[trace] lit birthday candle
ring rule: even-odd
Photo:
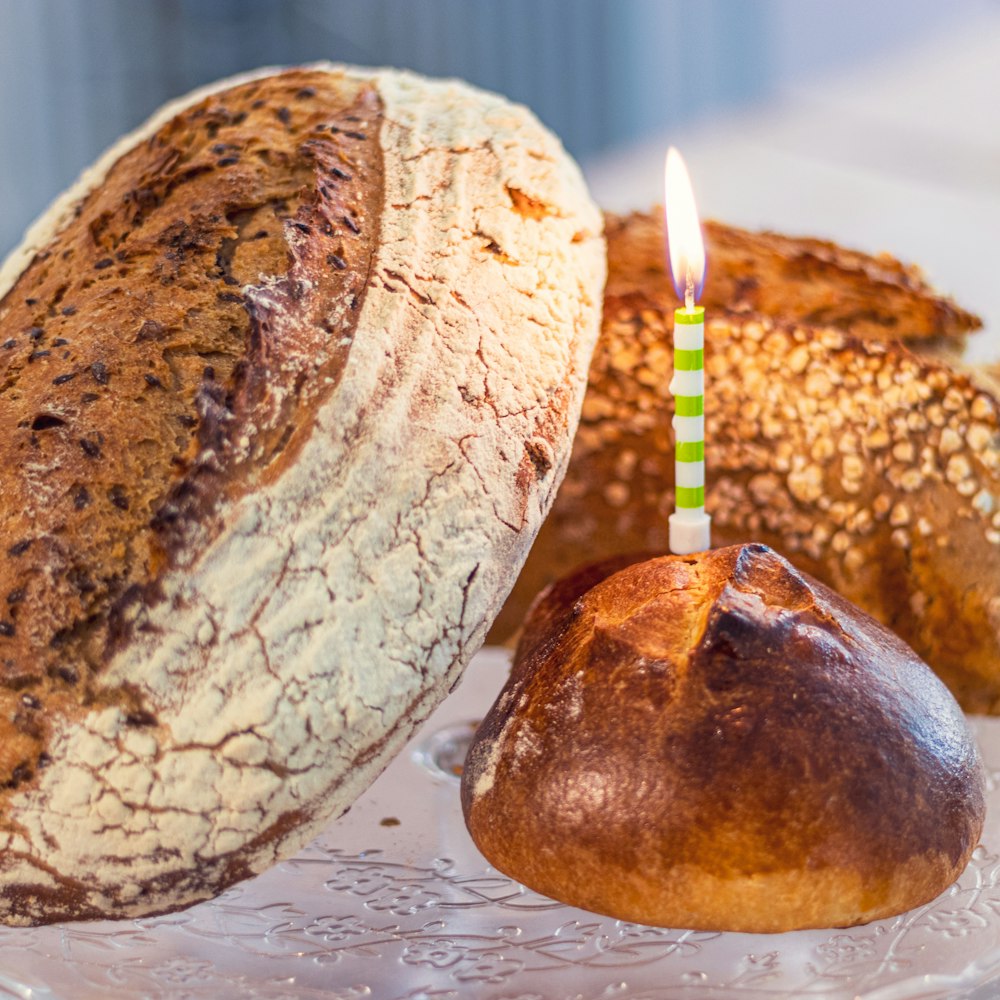
[[[689,554],[710,549],[710,518],[705,511],[704,410],[704,309],[696,304],[704,283],[705,269],[705,251],[689,176],[680,154],[672,146],[667,153],[665,171],[665,202],[670,268],[674,286],[684,305],[674,311],[674,374],[669,387],[675,401],[673,424],[675,439],[675,510],[669,519],[669,547],[674,554]]]

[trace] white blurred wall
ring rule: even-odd
[[[14,245],[23,229],[101,150],[168,99],[219,77],[258,66],[321,59],[402,66],[435,75],[456,75],[529,104],[582,161],[677,127],[765,104],[791,81],[808,80],[874,62],[997,0],[682,0],[0,0],[0,255]]]

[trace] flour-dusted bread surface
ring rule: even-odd
[[[161,912],[207,897],[292,852],[355,798],[456,680],[513,581],[564,470],[599,316],[604,260],[601,222],[571,161],[526,110],[466,86],[397,73],[322,65],[229,80],[169,106],[106,155],[33,229],[0,271],[2,593],[0,644],[1,917],[23,923]]]
[[[900,913],[934,899],[962,872],[979,840],[985,813],[983,767],[963,715],[944,686],[897,636],[762,545],[741,545],[683,557],[620,558],[570,574],[544,593],[529,614],[510,678],[474,737],[463,773],[462,805],[472,837],[491,863],[512,877],[564,902],[630,921],[694,929],[771,932],[862,923]]]

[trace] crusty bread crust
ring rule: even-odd
[[[44,494],[24,486],[34,467],[15,459],[5,473],[9,589],[22,590],[0,642],[21,643],[7,697],[23,698],[31,729],[15,720],[9,733],[29,736],[3,798],[0,912],[9,923],[159,913],[211,895],[293,851],[355,798],[456,680],[510,586],[564,470],[598,319],[604,262],[601,222],[571,161],[525,110],[461,84],[431,82],[408,74],[317,66],[225,82],[169,109],[103,161],[69,202],[61,200],[3,272],[11,287],[0,308],[4,336],[22,337],[21,313],[55,248],[77,246],[59,303],[71,304],[109,272],[107,302],[46,318],[41,339],[56,341],[66,322],[78,324],[59,361],[79,380],[95,381],[96,401],[72,400],[43,428],[46,474],[72,484]],[[100,434],[101,490],[88,490],[98,541],[85,565],[104,585],[66,611],[52,611],[51,587],[70,577],[47,555],[22,582],[23,557],[74,543],[82,528],[53,509],[72,501],[81,463],[95,459],[79,442]],[[170,280],[162,296],[145,274],[123,308],[111,292],[128,288],[131,265]],[[38,405],[44,386],[25,361],[23,407]],[[139,476],[134,465],[147,437],[151,472]],[[127,510],[110,493],[115,482],[123,486]],[[195,426],[168,434],[180,415]],[[32,628],[32,607],[48,618]]]
[[[350,346],[378,241],[382,199],[381,106],[373,90],[331,74],[293,72],[242,85],[237,90],[196,103],[125,153],[57,235],[36,254],[0,307],[2,328],[10,333],[0,352],[10,432],[0,441],[0,466],[21,471],[4,482],[5,536],[12,539],[0,575],[10,614],[3,650],[8,666],[0,711],[25,718],[0,752],[0,786],[29,779],[59,711],[99,697],[92,684],[113,646],[130,642],[129,618],[196,532],[205,533],[204,519],[222,494],[231,500],[281,471],[312,430],[311,414],[339,379]],[[121,690],[111,697],[137,719],[147,713],[133,691]],[[28,686],[45,711],[22,705]],[[292,301],[299,321],[288,323]]]
[[[862,338],[954,343],[981,326],[980,319],[931,289],[916,266],[904,264],[887,254],[873,256],[826,241],[769,232],[754,232],[710,220],[703,225],[709,263],[702,301],[709,313],[722,309],[787,318],[817,326],[833,326]],[[606,230],[612,251],[609,257],[609,284],[619,298],[626,299],[631,291],[665,311],[678,305],[666,270],[664,216],[660,209],[623,216],[607,215]]]
[[[492,865],[533,888],[568,903],[626,920],[685,928],[763,932],[858,924],[903,912],[936,897],[961,873],[979,839],[985,814],[984,774],[976,745],[957,705],[935,675],[892,633],[761,545],[745,545],[700,554],[589,566],[545,591],[529,614],[509,681],[476,733],[462,776],[463,807],[471,835]]]
[[[718,545],[754,540],[767,544],[893,629],[943,678],[967,711],[1000,712],[1000,403],[988,388],[940,361],[915,355],[899,343],[862,339],[840,330],[810,326],[787,314],[776,318],[720,311],[709,313],[706,331],[706,504],[713,516],[713,541]],[[649,224],[637,223],[636,241],[629,226],[609,228],[609,274],[601,337],[592,362],[582,419],[567,477],[515,589],[492,632],[495,640],[513,634],[535,593],[583,561],[631,551],[668,551],[667,518],[673,507],[674,461],[671,428],[672,308],[655,271],[663,254],[648,242]]]

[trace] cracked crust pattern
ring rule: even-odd
[[[342,366],[292,412],[296,435],[273,463],[260,464],[271,423],[246,418],[229,430],[229,414],[262,397],[265,412],[289,412],[279,373],[294,367],[294,349],[344,304],[318,268],[300,266],[317,245],[298,215],[281,220],[289,270],[272,280],[238,282],[252,325],[265,313],[272,365],[264,388],[214,396],[199,417],[190,465],[209,484],[191,509],[172,494],[159,509],[170,560],[161,573],[149,575],[92,675],[92,699],[46,720],[45,766],[6,793],[0,872],[3,919],[16,923],[160,913],[207,897],[294,851],[362,791],[458,677],[510,587],[565,469],[598,318],[604,266],[601,220],[559,144],[521,108],[457,83],[435,83],[406,74],[316,66],[304,72],[337,75],[344,85],[377,95],[382,166],[379,228]],[[232,80],[170,107],[111,154],[32,233],[0,274],[4,293],[121,157],[196,102],[252,80]],[[345,262],[323,253],[332,272]]]

